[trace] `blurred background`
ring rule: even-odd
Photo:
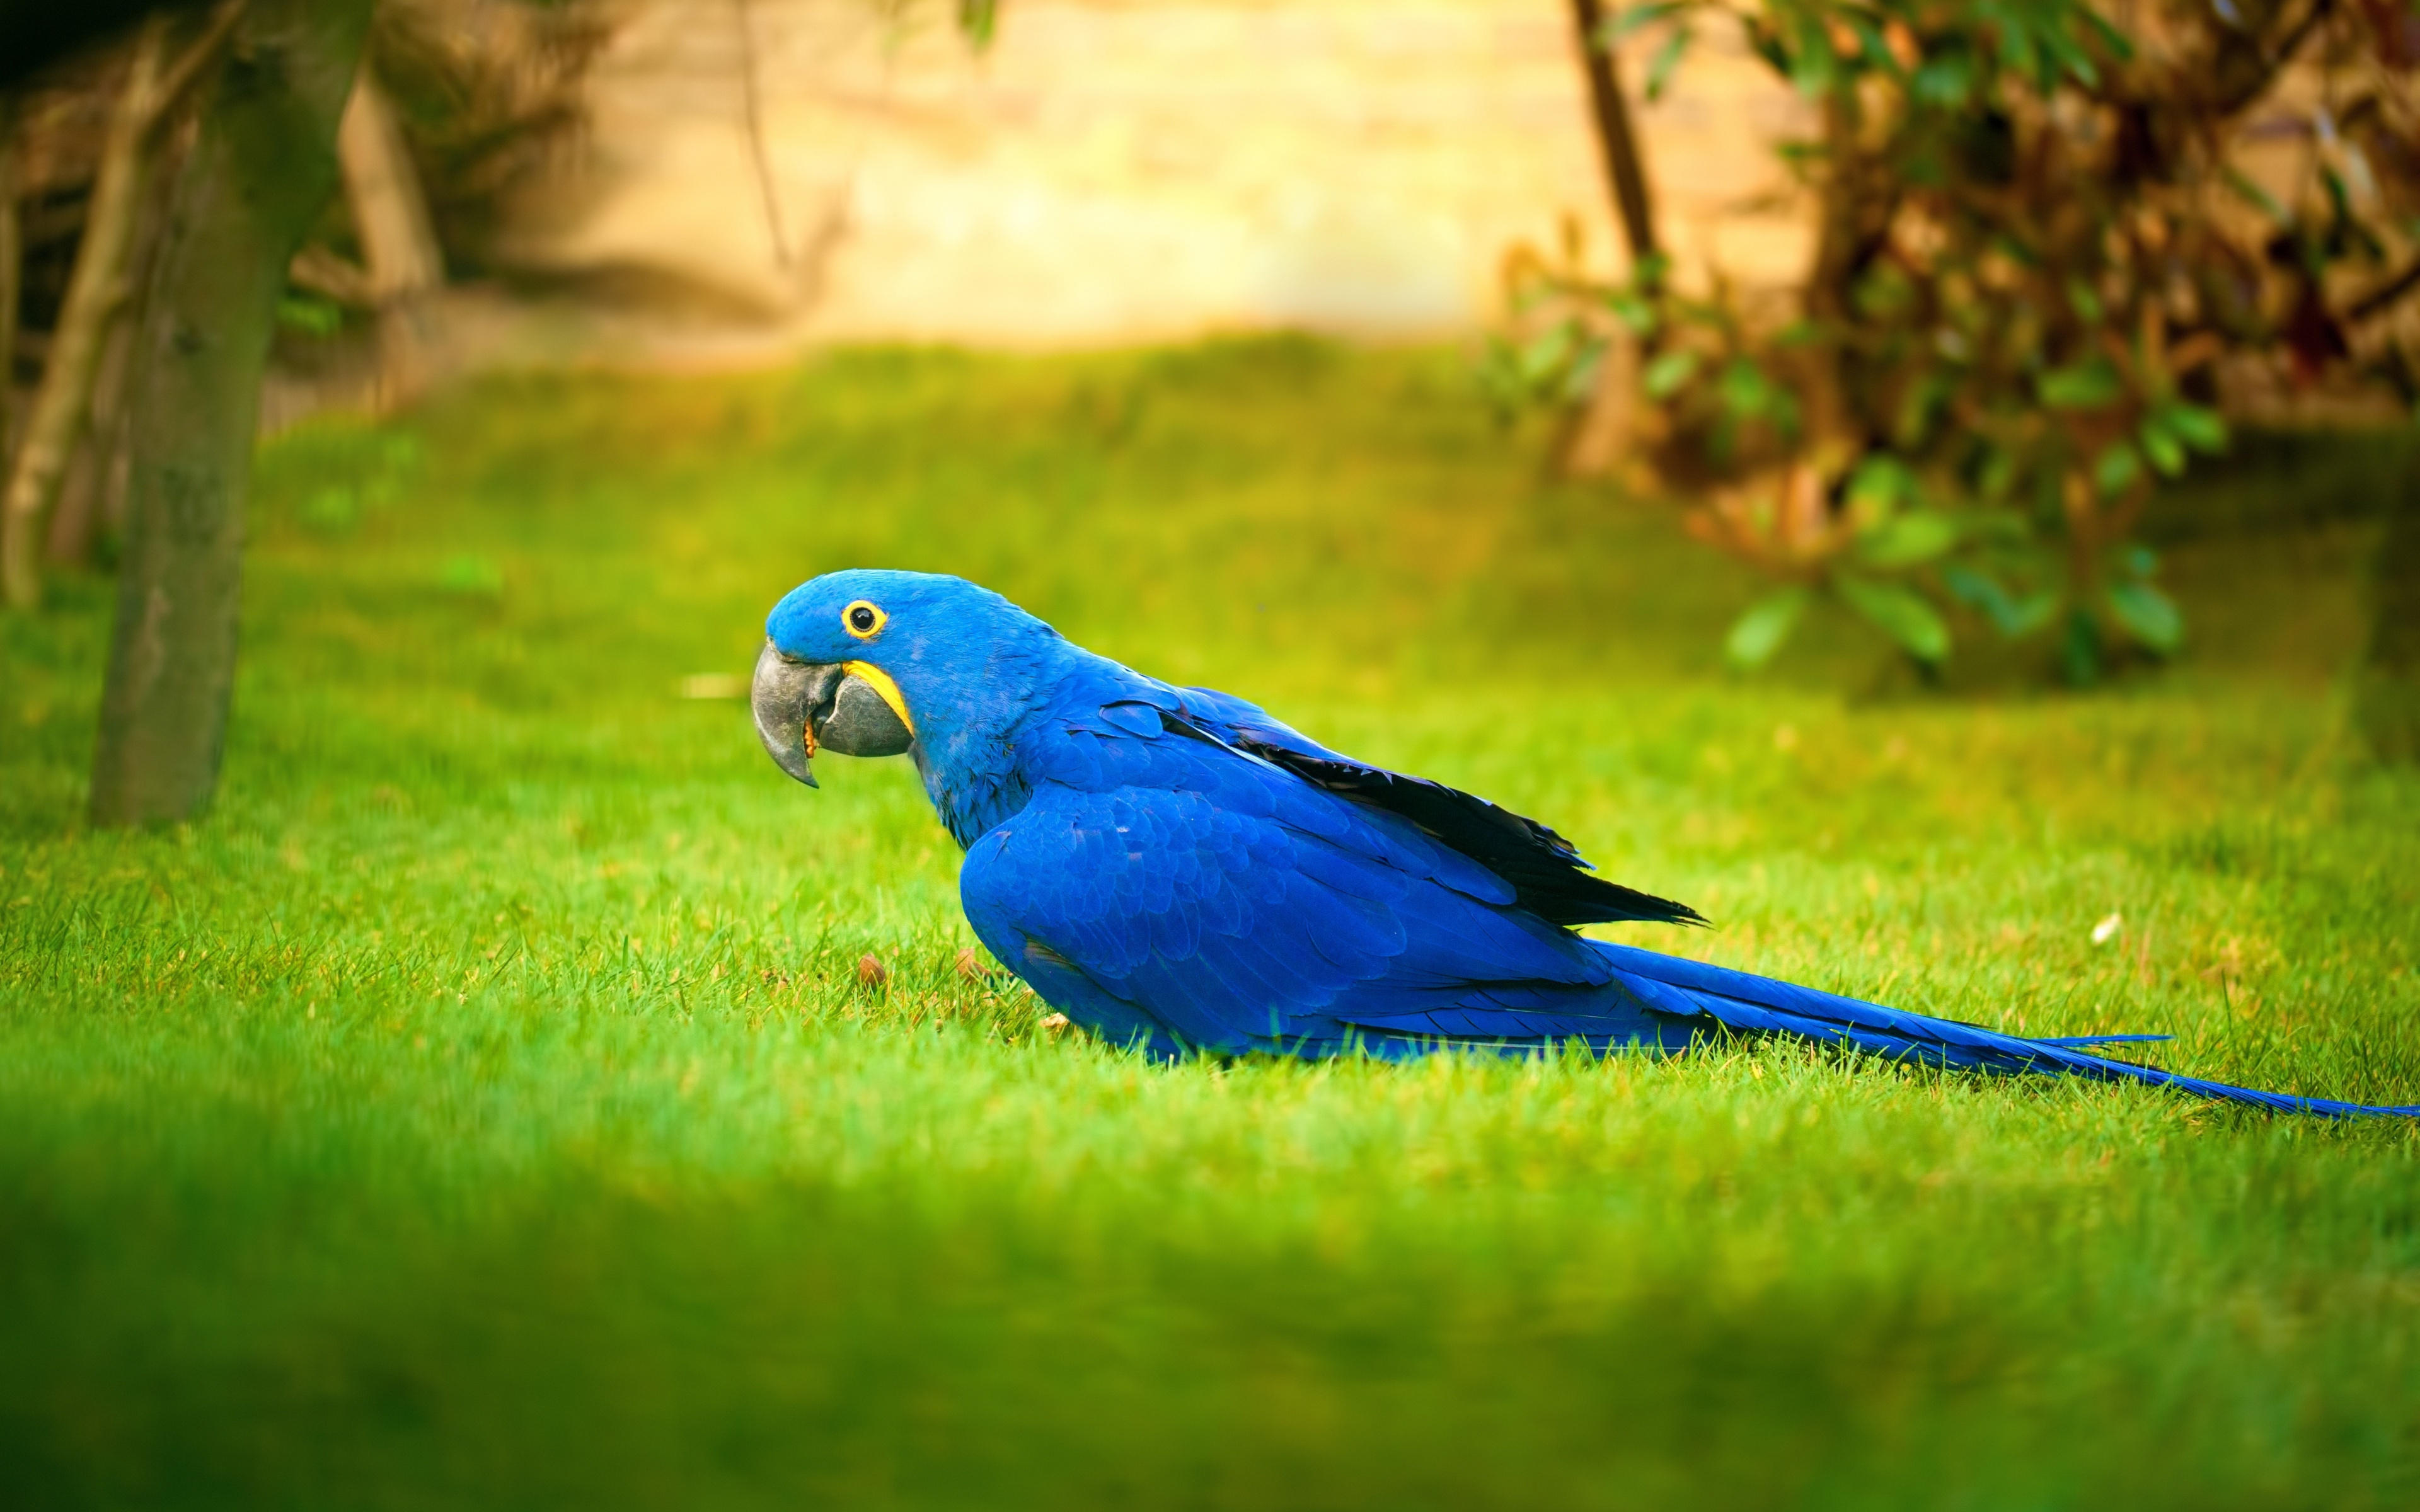
[[[2382,517],[2402,485],[2397,437],[2420,389],[2412,350],[2420,174],[2411,87],[2420,25],[2395,5],[1907,7],[1787,2],[1104,4],[871,0],[382,0],[347,53],[354,72],[333,144],[338,192],[287,230],[256,427],[274,435],[320,411],[392,412],[435,387],[494,369],[762,370],[836,345],[923,344],[1014,352],[1139,347],[1272,332],[1457,352],[1509,449],[1606,497],[1668,501],[1697,537],[1775,585],[1729,628],[1729,659],[1760,666],[1791,639],[1810,603],[1862,620],[1929,676],[1951,665],[1962,630],[2044,646],[2053,678],[2077,686],[2179,653],[2186,625],[2142,532],[2154,495],[2220,455],[2303,470],[2317,437],[2361,437],[2306,504]],[[240,11],[194,6],[142,23],[107,7],[73,23],[27,8],[13,21],[0,323],[9,351],[10,599],[27,607],[42,571],[107,558],[125,532],[137,358],[179,170]]]
[[[520,5],[509,0],[406,0],[380,8],[369,64],[411,182],[393,191],[427,205],[419,260],[468,331],[448,332],[458,359],[773,360],[814,341],[917,341],[1016,347],[1128,345],[1273,328],[1429,340],[1472,334],[1501,317],[1506,251],[1578,231],[1596,271],[1623,267],[1572,12],[1560,4],[1031,5],[977,23],[945,5],[854,0]],[[1809,119],[1806,103],[1728,38],[1640,116],[1649,152],[1670,166],[1658,199],[1666,236],[1695,274],[1716,269],[1758,290],[1784,288],[1803,270],[1813,226],[1772,147]],[[23,194],[31,204],[28,340],[48,329],[124,64],[122,43],[22,85]],[[320,251],[362,261],[361,230],[332,214]],[[538,301],[573,329],[514,322]],[[324,255],[297,270],[302,290],[329,282]],[[347,159],[349,193],[363,193],[365,145]]]

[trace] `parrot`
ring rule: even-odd
[[[2167,1036],[2126,1034],[2030,1039],[1580,934],[1579,927],[1622,920],[1704,926],[1693,907],[1601,878],[1569,841],[1543,824],[1442,783],[1370,764],[1319,744],[1236,696],[1163,682],[1081,648],[998,594],[957,577],[861,567],[818,575],[783,596],[769,612],[751,687],[752,716],[763,746],[783,772],[813,788],[815,753],[911,757],[940,824],[964,852],[958,885],[965,917],[985,949],[1052,1008],[1103,1041],[1164,1060],[1198,1056],[1408,1058],[1454,1048],[1514,1055],[1563,1050],[1674,1052],[1730,1035],[1793,1038],[1947,1068],[2141,1083],[2277,1111],[2319,1115],[2420,1114],[2420,1107],[2380,1107],[2233,1087],[2095,1053]]]

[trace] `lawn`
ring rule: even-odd
[[[1241,691],[1346,750],[1465,785],[1555,824],[1617,879],[1699,905],[1717,929],[1614,934],[1929,1011],[2041,1033],[2169,1031],[2161,1063],[2282,1090],[2420,1102],[2420,774],[2370,764],[2344,727],[2371,525],[2353,514],[2259,507],[2329,454],[2162,506],[2167,571],[2194,626],[2186,656],[2086,695],[2048,689],[2030,652],[1978,651],[1933,687],[1852,625],[1828,620],[1754,679],[1721,671],[1719,635],[1759,584],[1684,538],[1670,509],[1540,483],[1528,451],[1489,427],[1453,356],[1272,341],[1042,360],[844,352],[772,376],[491,378],[385,425],[322,420],[263,450],[241,673],[219,808],[189,829],[92,834],[80,817],[111,600],[81,579],[0,641],[0,1500],[29,1507],[1485,1506],[2397,1507],[2420,1496],[2420,1130],[2268,1117],[2143,1089],[1946,1074],[1746,1041],[1667,1059],[1155,1066],[1047,1027],[1013,980],[963,967],[954,856],[905,764],[829,760],[810,794],[763,758],[739,702],[680,697],[685,678],[744,672],[782,590],[845,563],[960,571],[1144,671]]]

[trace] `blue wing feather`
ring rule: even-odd
[[[1441,1037],[1495,1041],[1579,1037],[1600,1043],[1686,1041],[1665,1033],[1586,942],[1523,909],[1502,880],[1413,829],[1400,817],[1306,785],[1278,766],[1213,744],[1121,732],[1115,738],[1086,731],[1036,783],[1028,807],[970,849],[961,881],[967,912],[988,947],[1015,969],[1039,947],[1046,969],[1063,962],[1091,988],[1062,1009],[1109,1032],[1229,1053],[1278,1049],[1334,1052],[1354,1044],[1404,1052]]]
[[[2240,1088],[2086,1053],[2086,1046],[2162,1038],[2115,1035],[2028,1040],[1625,946],[1584,939],[1540,911],[1541,896],[1583,910],[1615,894],[1697,917],[1639,893],[1574,891],[1576,857],[1553,833],[1466,795],[1349,763],[1238,700],[1199,689],[1171,689],[1128,678],[1076,687],[1022,755],[1029,802],[970,848],[960,885],[968,915],[986,947],[1063,1011],[1106,1037],[1168,1057],[1191,1051],[1410,1056],[1456,1042],[1526,1051],[1578,1040],[1594,1048],[1681,1048],[1705,1034],[1781,1034],[1957,1068],[2133,1080],[2281,1110],[2327,1114],[2406,1112]],[[1519,887],[1427,825],[1480,834],[1481,851],[1524,876]]]
[[[1844,996],[1638,949],[1593,942],[1618,968],[1624,983],[1659,1011],[1678,1016],[1694,1012],[1728,1028],[1797,1036],[1952,1068],[2008,1072],[2055,1072],[2168,1087],[2200,1095],[2283,1111],[2336,1116],[2420,1114],[2420,1107],[2370,1105],[2261,1091],[2082,1053],[2080,1044],[2164,1039],[2161,1036],[2101,1036],[2039,1040],[2008,1035],[1982,1026],[1890,1009]]]

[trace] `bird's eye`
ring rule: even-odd
[[[887,617],[881,609],[869,602],[861,600],[851,604],[844,611],[844,625],[850,634],[861,640],[869,639],[880,630]]]

